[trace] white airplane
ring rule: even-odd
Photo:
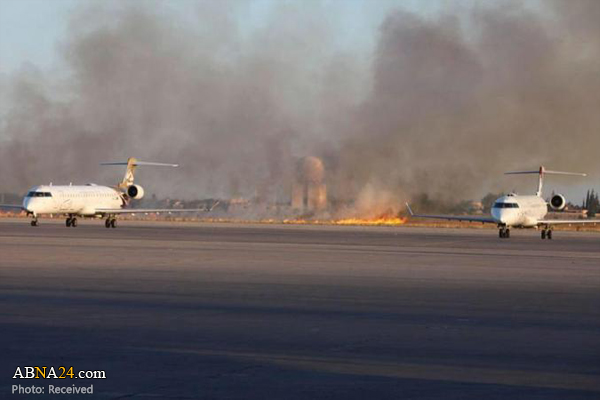
[[[207,211],[200,209],[132,209],[126,208],[133,199],[137,200],[143,197],[144,191],[141,186],[134,184],[134,172],[137,166],[157,166],[178,167],[178,164],[170,164],[139,161],[132,157],[126,162],[115,162],[101,163],[101,165],[127,165],[126,172],[122,182],[114,187],[103,186],[94,184],[78,185],[41,185],[32,187],[23,200],[22,205],[0,205],[1,208],[17,209],[25,212],[32,217],[31,226],[38,226],[38,217],[45,214],[66,215],[66,227],[77,227],[77,217],[88,218],[105,218],[105,228],[116,228],[116,216],[120,214],[143,213],[161,213]]]
[[[549,204],[542,198],[543,178],[547,174],[581,176],[587,176],[582,173],[572,173],[546,170],[542,165],[537,171],[518,171],[508,172],[504,174],[539,174],[539,179],[537,193],[533,195],[519,195],[512,193],[497,199],[493,205],[490,217],[466,216],[426,215],[414,214],[408,203],[406,203],[409,212],[412,217],[465,221],[497,224],[500,238],[510,238],[510,228],[541,228],[541,239],[552,239],[552,229],[554,225],[575,224],[597,224],[600,220],[591,219],[585,220],[562,220],[544,219],[548,212],[548,206],[554,211],[563,211],[567,204],[565,197],[560,194],[553,195]]]

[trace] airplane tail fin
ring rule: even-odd
[[[161,163],[140,161],[133,157],[130,157],[127,162],[104,162],[99,165],[127,165],[126,171],[124,177],[118,187],[122,188],[126,188],[130,186],[134,183],[134,174],[136,167],[141,166],[159,166],[174,167],[178,167],[178,164]]]
[[[542,166],[540,166],[539,170],[531,171],[517,171],[505,172],[506,175],[523,174],[539,174],[538,188],[536,194],[538,197],[542,197],[543,181],[544,175],[548,174],[559,175],[582,176],[588,176],[584,173],[580,173],[566,172],[559,171],[547,170]]]

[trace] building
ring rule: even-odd
[[[299,211],[304,212],[308,211],[313,212],[323,210],[327,208],[327,191],[325,181],[325,170],[323,162],[318,157],[308,156],[299,160],[296,166],[296,171],[292,188],[291,204],[293,209]]]

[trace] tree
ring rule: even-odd
[[[594,218],[600,210],[600,201],[599,194],[592,189],[587,191],[585,202],[584,200],[583,208],[587,210],[587,214],[589,218]]]

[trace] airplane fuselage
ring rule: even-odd
[[[101,163],[101,165],[126,165],[125,177],[114,187],[93,184],[79,185],[41,185],[32,187],[22,201],[22,205],[10,204],[0,204],[0,208],[6,208],[23,211],[32,217],[31,226],[38,226],[38,217],[45,214],[66,215],[65,226],[70,227],[78,227],[78,217],[105,219],[105,228],[116,228],[116,216],[124,214],[191,212],[200,211],[195,209],[146,209],[136,208],[132,209],[127,207],[132,200],[141,200],[144,195],[143,187],[134,183],[134,171],[139,166],[146,166],[177,167],[179,164],[171,164],[141,161],[131,156],[126,162],[113,162]]]
[[[597,224],[597,219],[579,219],[575,220],[565,219],[545,219],[549,206],[552,210],[559,211],[564,210],[568,204],[564,196],[560,194],[553,194],[548,204],[542,196],[544,174],[586,176],[586,174],[547,170],[541,165],[538,171],[517,171],[507,172],[506,175],[539,174],[536,194],[523,196],[512,193],[497,199],[492,207],[490,216],[470,216],[414,214],[407,202],[407,208],[411,216],[422,218],[488,223],[492,223],[498,225],[500,238],[509,238],[511,228],[536,228],[541,229],[541,239],[552,239],[554,226],[561,225]]]
[[[503,225],[509,227],[536,227],[539,221],[544,219],[548,211],[548,207],[546,201],[542,198],[535,195],[528,195],[522,196],[520,195],[511,194],[501,197],[496,200],[491,210],[491,215],[493,219],[497,221],[499,225]]]
[[[97,214],[97,209],[117,209],[122,207],[126,204],[119,191],[111,187],[89,184],[87,185],[59,186],[44,185],[32,187],[23,200],[23,207],[27,212],[36,216],[42,214],[69,214],[92,217]]]

